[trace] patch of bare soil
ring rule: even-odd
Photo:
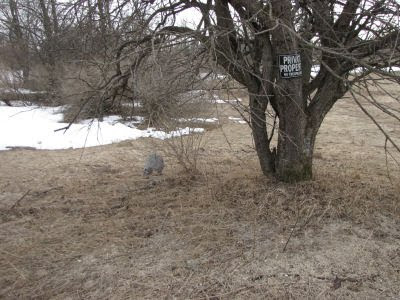
[[[209,131],[206,137],[207,143],[200,155],[199,175],[183,174],[173,157],[167,156],[164,175],[145,179],[141,175],[145,158],[154,147],[163,148],[163,142],[144,139],[82,150],[47,151],[17,150],[0,152],[0,298],[81,299],[266,299],[296,298],[398,299],[400,292],[400,205],[399,175],[391,160],[386,164],[383,139],[373,125],[347,98],[343,100],[328,117],[321,130],[316,150],[315,180],[290,186],[261,176],[247,125],[225,122],[220,128]],[[394,136],[400,137],[397,125],[383,120]],[[233,112],[226,109],[220,116],[230,116]]]

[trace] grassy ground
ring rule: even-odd
[[[222,126],[208,131],[199,155],[199,174],[191,175],[183,172],[173,156],[166,155],[165,175],[145,179],[141,175],[145,158],[153,149],[166,147],[163,142],[145,139],[82,150],[42,151],[19,150],[0,152],[0,298],[81,299],[287,299],[295,298],[398,299],[400,292],[400,175],[392,161],[386,164],[383,139],[376,129],[348,98],[344,98],[329,115],[318,137],[313,182],[289,185],[261,176],[248,127],[226,120],[234,112],[225,105],[219,105]],[[400,138],[399,126],[383,116],[377,115],[394,137]]]

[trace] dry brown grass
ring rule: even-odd
[[[229,123],[226,118],[234,113],[226,106],[221,106],[219,112],[223,127],[207,132],[207,144],[200,156],[198,176],[182,173],[173,157],[166,157],[165,175],[147,180],[141,177],[144,159],[154,146],[164,147],[161,141],[139,140],[83,150],[43,151],[9,151],[0,153],[0,298],[107,299],[283,299],[323,298],[342,299],[396,299],[400,293],[400,175],[392,168],[392,185],[388,179],[381,139],[376,130],[352,104],[344,101],[329,115],[318,139],[314,181],[289,186],[261,176],[251,143],[250,131],[245,125]]]

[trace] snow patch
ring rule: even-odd
[[[187,127],[183,128],[180,128],[177,130],[167,133],[163,131],[157,131],[153,128],[148,128],[147,131],[147,137],[151,137],[160,139],[164,140],[165,139],[187,135],[195,133],[200,133],[204,132],[204,128],[192,128]]]
[[[29,101],[28,103],[28,101],[19,101],[21,100],[15,101],[14,100],[9,102],[12,102],[12,106],[16,107],[27,106],[28,106]],[[0,100],[0,107],[3,106],[8,106],[4,101]]]
[[[22,88],[0,88],[0,93],[8,93],[25,94],[44,94],[47,92],[43,91],[33,91],[28,89]]]
[[[197,122],[202,123],[200,122],[207,123],[215,123],[219,121],[219,119],[217,118],[191,118],[187,119],[183,118],[179,118],[178,121],[181,122]]]
[[[237,117],[228,117],[229,120],[231,120],[236,123],[242,124],[246,124],[248,123],[241,118]]]
[[[219,104],[239,104],[237,103],[242,102],[242,100],[238,98],[239,99],[229,100],[219,99],[214,96],[214,97],[211,101],[211,102]]]
[[[175,131],[170,132],[158,131],[153,128],[141,130],[133,126],[132,122],[128,125],[119,122],[120,116],[113,116],[105,117],[102,122],[97,119],[85,120],[77,124],[72,124],[68,130],[54,131],[69,125],[66,123],[62,123],[63,117],[62,111],[64,107],[40,107],[36,106],[26,107],[14,107],[2,106],[0,109],[0,150],[5,150],[9,147],[33,147],[37,149],[63,149],[89,147],[103,145],[143,137],[151,137],[161,139],[165,139],[182,135],[203,132],[204,128],[181,128]]]

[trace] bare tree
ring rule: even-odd
[[[250,100],[249,107],[252,131],[261,168],[264,174],[274,174],[280,179],[286,181],[296,181],[309,179],[312,175],[312,163],[315,140],[319,129],[326,115],[337,101],[347,92],[362,82],[375,76],[398,82],[400,77],[391,68],[399,65],[399,18],[400,6],[398,2],[393,0],[349,0],[345,1],[327,0],[316,1],[264,0],[245,1],[241,0],[185,0],[161,1],[141,1],[153,8],[153,12],[147,20],[147,24],[153,24],[151,34],[154,38],[169,35],[186,35],[198,40],[208,49],[218,65],[222,66],[228,74],[247,88]],[[174,21],[178,12],[194,8],[201,13],[202,18],[197,27],[177,26]],[[278,140],[276,148],[272,145],[270,134],[274,131],[273,125],[268,124],[266,112],[270,106],[278,119]],[[398,111],[390,110],[391,115],[398,119]],[[399,149],[391,138],[390,143]],[[313,74],[313,69],[318,73]]]
[[[27,38],[26,33],[23,27],[23,23],[21,22],[20,9],[16,0],[9,0],[6,5],[7,9],[2,9],[1,12],[3,16],[3,21],[8,32],[8,36],[10,45],[12,50],[12,54],[13,58],[9,58],[9,62],[11,65],[11,69],[18,70],[22,70],[22,78],[25,82],[28,80],[29,76],[30,67],[29,62],[29,54]]]

